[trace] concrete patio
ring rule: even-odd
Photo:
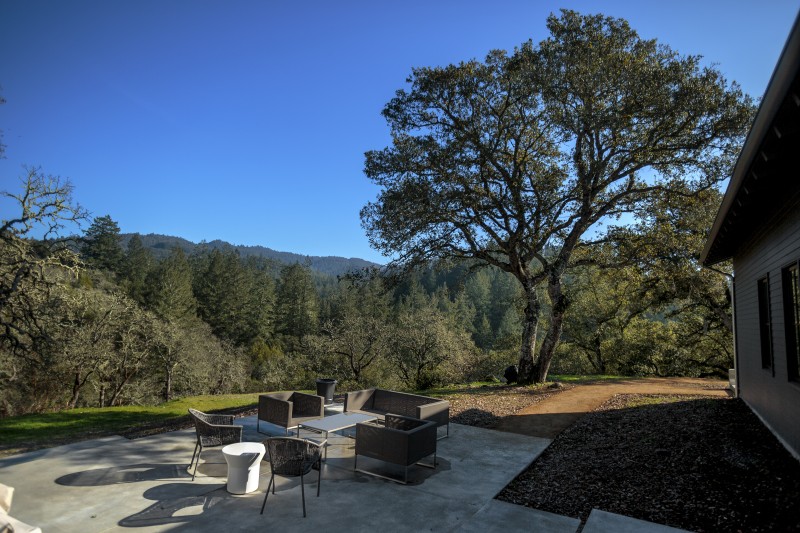
[[[434,470],[415,466],[410,469],[408,486],[353,472],[353,440],[347,436],[331,436],[328,460],[323,466],[320,498],[316,498],[316,472],[306,483],[307,518],[303,518],[299,478],[278,478],[276,495],[270,495],[263,516],[259,512],[270,477],[268,461],[262,462],[259,490],[246,495],[231,495],[226,490],[227,467],[219,447],[205,450],[194,483],[187,468],[196,441],[193,428],[132,440],[121,437],[107,437],[19,455],[0,460],[0,482],[16,488],[11,515],[48,533],[85,533],[115,531],[250,531],[278,527],[286,531],[434,531],[453,532],[534,531],[544,533],[576,533],[581,521],[496,500],[494,496],[551,444],[549,439],[451,424],[449,437],[438,442],[438,467]],[[584,526],[584,532],[639,531],[664,532],[676,530],[594,510]],[[244,441],[260,441],[269,436],[257,432],[255,416],[236,419],[244,428]],[[402,470],[360,457],[359,467],[398,477]],[[283,429],[261,422],[261,430],[283,436]],[[301,437],[317,437],[314,433],[303,431]]]

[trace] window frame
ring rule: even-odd
[[[770,371],[774,377],[774,352],[770,289],[769,274],[757,280],[758,314],[761,361],[761,365],[762,369]]]
[[[784,324],[786,347],[787,379],[791,382],[800,382],[800,260],[782,268],[782,275]]]

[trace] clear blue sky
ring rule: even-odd
[[[642,37],[655,38],[683,54],[700,54],[755,98],[762,95],[800,5],[798,0],[561,1],[447,0],[365,1],[135,0],[97,1],[0,0],[0,86],[7,103],[0,107],[0,124],[7,147],[5,160],[0,160],[0,189],[15,190],[23,165],[42,166],[43,171],[72,179],[77,200],[95,216],[110,214],[124,232],[161,233],[197,241],[218,239],[311,255],[337,255],[386,262],[369,244],[360,225],[359,210],[378,193],[363,175],[364,151],[386,147],[390,136],[379,111],[398,89],[403,87],[412,67],[442,65],[484,56],[492,48],[512,49],[530,38],[537,42],[546,37],[545,16],[563,7],[626,18]]]

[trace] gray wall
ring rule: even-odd
[[[736,340],[740,395],[786,444],[796,456],[800,458],[800,383],[790,382],[788,378],[782,280],[781,269],[800,259],[800,197],[795,196],[769,220],[760,221],[762,230],[748,243],[741,247],[733,259],[735,278]],[[762,369],[759,323],[757,280],[769,274],[774,364],[772,369]]]

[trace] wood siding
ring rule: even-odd
[[[800,384],[789,379],[787,351],[782,269],[800,259],[800,196],[795,195],[770,219],[762,221],[758,237],[743,245],[734,256],[736,321],[737,373],[739,380],[739,394],[787,444],[796,456],[800,456]],[[758,280],[769,276],[772,343],[774,362],[771,368],[762,368],[760,324],[758,294]]]

